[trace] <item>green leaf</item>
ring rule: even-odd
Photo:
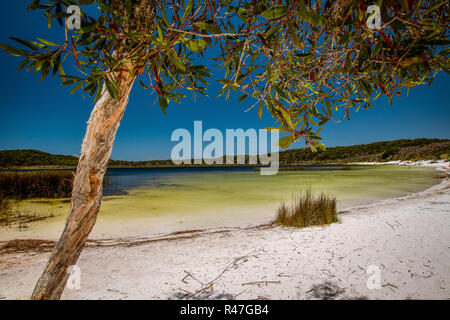
[[[168,106],[169,100],[168,98],[163,96],[159,96],[158,98],[160,107],[163,113],[167,115],[166,110]]]
[[[28,56],[28,54],[24,51],[13,47],[8,45],[2,44],[0,44],[0,49],[1,47],[4,51],[13,55],[20,56]]]
[[[80,82],[77,86],[74,87],[70,93],[70,95],[74,94],[76,92],[83,86],[84,82]]]
[[[242,102],[243,101],[247,98],[248,98],[249,95],[247,94],[243,94],[238,100],[238,102]]]
[[[265,127],[264,129],[269,132],[280,131],[278,132],[283,132],[287,131],[283,128],[275,127]]]
[[[116,99],[118,98],[118,91],[119,91],[116,83],[109,78],[107,77],[105,80],[105,84],[108,91],[112,98]]]
[[[423,62],[424,59],[422,57],[418,56],[415,57],[407,58],[399,62],[398,64],[402,66],[402,67],[406,67],[411,65],[417,63]]]
[[[297,15],[307,22],[314,25],[323,26],[326,24],[326,18],[323,16],[307,9],[305,5],[303,0],[299,0],[299,10],[297,11]]]
[[[281,5],[276,5],[260,14],[260,15],[269,20],[277,19],[287,14],[288,12],[288,7]]]
[[[46,45],[51,46],[58,47],[61,46],[57,44],[47,40],[41,38],[37,38],[38,40]]]
[[[198,22],[196,23],[194,23],[194,25],[203,30],[206,31],[216,34],[218,34],[222,33],[221,29],[215,25],[206,23]]]
[[[184,25],[188,18],[192,10],[194,2],[193,0],[189,0],[182,18],[181,23],[182,24]]]
[[[82,27],[79,31],[79,33],[83,34],[87,33],[91,33],[91,32],[95,31],[99,24],[99,22],[94,22],[90,24],[88,24]]]
[[[202,52],[205,47],[207,46],[207,42],[201,39],[188,39],[186,42],[187,47],[193,52]]]
[[[275,85],[274,87],[276,91],[280,96],[281,97],[287,100],[288,100],[288,96],[286,94],[279,86]]]
[[[288,31],[291,38],[294,42],[297,47],[302,50],[304,49],[304,45],[303,44],[300,40],[300,39],[296,33],[294,26],[290,23],[288,26]]]
[[[400,86],[404,86],[408,88],[414,87],[417,86],[417,85],[413,83],[409,80],[410,81],[406,81],[399,84]]]
[[[172,61],[176,67],[177,68],[181,70],[186,71],[186,67],[185,66],[181,61],[176,52],[170,52],[168,56]]]
[[[279,146],[284,149],[288,148],[294,141],[295,140],[293,136],[289,135],[291,136],[287,136],[280,138],[276,144],[278,146]]]
[[[169,27],[170,25],[169,21],[166,14],[164,7],[164,5],[162,5],[161,7],[160,5],[162,17],[163,19],[164,24],[165,22],[166,27]]]
[[[17,68],[17,70],[19,70],[25,67],[29,62],[30,61],[26,58]]]
[[[262,119],[263,111],[263,106],[262,102],[259,103],[258,114],[259,118]]]
[[[11,37],[9,38],[15,41],[24,45],[34,51],[36,51],[39,49],[31,43],[25,40],[20,39],[13,37]]]
[[[74,84],[75,83],[79,81],[74,79],[73,80],[69,80],[65,81],[62,82],[62,86],[66,86]]]
[[[145,90],[149,89],[150,85],[146,86],[143,81],[139,79],[139,82],[142,88],[147,89]]]

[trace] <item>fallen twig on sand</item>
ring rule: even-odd
[[[266,284],[266,287],[269,283],[276,284],[281,284],[281,281],[257,281],[253,282],[243,283],[241,284],[242,286],[247,285],[257,285],[259,286],[263,284]]]
[[[294,277],[291,275],[286,275],[281,273],[276,276],[280,277]]]
[[[395,232],[396,230],[395,229],[390,223],[386,222],[386,224],[388,224]]]
[[[242,256],[236,258],[223,269],[222,272],[211,281],[209,282],[200,289],[193,293],[186,295],[185,298],[191,298],[204,292],[209,289],[212,289],[214,283],[227,271],[232,267],[234,266],[235,268],[239,267],[240,264],[244,263],[249,260],[248,259],[249,256]]]
[[[386,284],[382,285],[382,287],[388,287],[392,292],[396,292],[392,289],[392,287],[398,289],[397,286],[394,285],[386,281]]]
[[[386,284],[382,286],[388,286],[396,288],[398,288],[398,287],[386,281]]]
[[[203,282],[202,282],[196,278],[193,274],[185,270],[183,271],[187,274],[186,275],[181,281],[185,283],[187,283],[186,280],[189,276],[190,277],[198,282],[202,285],[204,285]]]

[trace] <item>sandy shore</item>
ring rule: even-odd
[[[450,299],[450,182],[446,178],[442,183],[423,192],[399,198],[386,200],[373,204],[351,208],[341,215],[341,222],[330,226],[299,229],[265,226],[225,230],[209,230],[170,235],[157,238],[121,239],[90,241],[77,263],[81,271],[81,290],[66,289],[62,299],[143,299],[212,298],[263,299],[318,299],[326,297],[340,299],[366,298],[371,299]],[[26,250],[22,252],[9,252],[3,248],[0,252],[0,299],[27,299],[48,258],[51,243],[43,243],[40,250]],[[367,278],[375,279],[376,275],[366,273],[369,266],[379,269],[380,288],[368,289]],[[448,164],[440,163],[438,167],[448,175]]]

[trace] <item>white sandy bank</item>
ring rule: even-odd
[[[352,163],[350,164],[363,165],[391,165],[412,166],[421,166],[425,167],[444,168],[448,168],[450,163],[448,160],[426,160],[412,161],[392,160],[394,161],[380,162],[360,162]]]
[[[124,239],[91,243],[84,251],[78,263],[81,270],[81,290],[65,290],[63,299],[158,299],[179,298],[187,295],[195,298],[282,299],[301,299],[322,298],[325,294],[338,299],[352,298],[387,299],[450,299],[450,182],[446,178],[442,183],[421,193],[352,208],[341,216],[342,223],[329,226],[298,229],[279,227],[267,227],[188,233],[169,237],[165,240],[145,239],[134,240]],[[48,252],[28,252],[24,253],[0,253],[0,299],[27,299],[49,256]],[[368,289],[366,283],[369,276],[366,271],[370,265],[378,266],[380,271],[381,289]],[[441,170],[448,171],[448,166],[441,165]]]

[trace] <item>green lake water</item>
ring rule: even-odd
[[[273,176],[262,176],[251,167],[237,168],[178,168],[156,169],[109,169],[109,183],[105,188],[105,195],[97,224],[94,229],[93,237],[138,236],[158,234],[189,229],[236,226],[268,222],[274,217],[277,208],[282,201],[290,202],[294,194],[309,187],[316,192],[327,192],[337,197],[339,209],[356,205],[365,204],[384,199],[396,197],[424,190],[433,185],[439,183],[439,172],[431,168],[388,166],[352,166],[350,170],[344,170],[339,166],[310,166],[304,171],[282,171]],[[43,221],[31,223],[26,230],[19,231],[11,227],[0,229],[0,238],[56,237],[62,229],[69,205],[67,199],[50,200],[44,199],[23,201],[18,204],[18,209],[28,213],[45,214],[52,213],[53,217]]]

